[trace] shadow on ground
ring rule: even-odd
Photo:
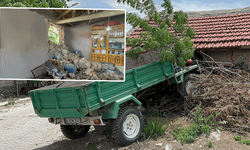
[[[111,150],[111,149],[115,150],[119,148],[120,146],[116,144],[115,145],[114,139],[108,139],[103,135],[96,131],[89,133],[84,137],[80,139],[72,140],[64,138],[62,140],[54,142],[55,143],[42,147],[34,149],[36,150],[76,150]]]

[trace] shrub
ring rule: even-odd
[[[240,135],[236,135],[238,136],[235,136],[235,141],[239,141],[239,143],[243,144],[250,145],[250,140],[242,140],[242,137]]]
[[[144,128],[144,132],[142,140],[144,141],[145,140],[150,138],[155,139],[156,139],[160,136],[164,134],[165,130],[169,127],[167,126],[168,127],[164,127],[164,121],[163,123],[162,119],[158,118],[156,119],[151,119],[147,120],[147,123]]]
[[[235,137],[235,141],[241,141],[242,139],[242,137],[238,135],[236,136]]]
[[[206,117],[205,118],[203,114],[200,114],[202,108],[198,107],[196,112],[193,113],[194,123],[188,127],[186,128],[181,127],[173,130],[174,131],[170,131],[173,135],[176,140],[180,141],[182,145],[186,142],[191,143],[189,142],[194,142],[197,137],[200,133],[205,133],[209,135],[213,126],[216,126],[217,131],[221,132],[222,129],[219,127],[217,121],[216,123],[216,119],[220,113],[216,113],[215,116],[211,114],[210,116]]]

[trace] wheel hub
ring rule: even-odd
[[[198,89],[195,87],[193,87],[193,83],[189,80],[186,84],[185,88],[186,86],[186,91],[189,96],[191,92],[192,95],[191,96],[192,98],[196,97],[198,93]]]
[[[190,94],[192,85],[191,81],[189,80],[186,84],[186,91],[188,95]],[[193,91],[192,94],[194,93]]]
[[[132,114],[129,114],[125,119],[125,120],[123,124],[123,131],[126,137],[130,138],[134,138],[138,133],[140,128],[140,123],[139,119],[136,115]]]

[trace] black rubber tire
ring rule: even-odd
[[[141,139],[143,131],[144,125],[143,117],[140,111],[134,107],[130,106],[126,106],[128,107],[121,108],[119,111],[118,117],[113,123],[113,130],[112,128],[113,133],[113,137],[114,137],[116,142],[119,144],[124,146],[129,145]],[[123,124],[127,116],[131,114],[133,114],[137,116],[139,120],[140,124],[139,126],[140,126],[138,134],[133,138],[128,138],[123,131]]]
[[[186,90],[186,85],[188,81],[189,81],[191,76],[193,76],[193,74],[185,74],[184,77],[183,82],[179,84],[178,85],[178,91],[182,99],[183,98],[186,102],[188,95],[188,94]]]
[[[64,136],[70,139],[76,139],[84,137],[88,132],[90,127],[90,126],[74,125],[61,125],[60,127],[62,132]]]

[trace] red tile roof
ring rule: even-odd
[[[215,16],[203,17],[189,18],[189,25],[195,30],[196,34],[196,36],[191,40],[194,42],[196,49],[222,48],[235,47],[246,46],[250,46],[250,13],[240,13],[242,14],[226,15]],[[139,37],[139,33],[143,30],[140,28],[134,29],[134,33],[130,34],[130,38]],[[155,24],[152,20],[148,22],[152,25],[155,26]],[[125,49],[129,51],[130,48]]]

